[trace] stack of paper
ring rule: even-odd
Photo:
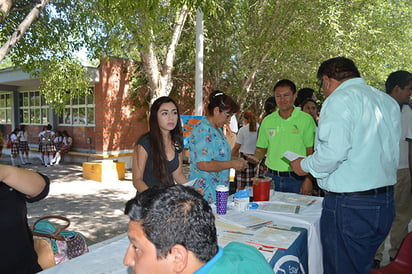
[[[293,230],[289,227],[285,227],[274,225],[268,225],[255,230],[249,230],[245,232],[241,232],[226,230],[218,230],[218,242],[220,246],[224,247],[229,243],[234,241],[244,243],[253,246],[259,250],[269,262],[275,252],[279,249],[288,249],[298,237],[301,231]]]
[[[271,221],[257,216],[254,216],[253,211],[249,212],[231,212],[225,215],[221,215],[220,214],[219,219],[225,222],[250,229],[256,229],[263,226],[271,223]]]
[[[289,213],[299,214],[300,209],[300,205],[287,204],[272,202],[258,202],[258,208],[255,210],[259,210],[269,212]]]

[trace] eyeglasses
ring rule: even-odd
[[[317,84],[319,87],[320,89],[322,87],[323,83],[323,78],[319,78],[321,79],[318,79]]]
[[[233,116],[234,115],[225,111],[221,111],[226,115],[226,118],[229,118]]]
[[[318,92],[320,94],[322,89],[323,81],[324,83],[323,78],[319,78],[317,83],[319,87]]]

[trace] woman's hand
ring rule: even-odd
[[[237,158],[239,159],[232,160],[233,164],[233,168],[237,170],[242,170],[246,168],[247,166],[247,162],[246,160],[242,158]]]

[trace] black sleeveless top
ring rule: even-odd
[[[148,154],[148,158],[146,163],[144,172],[143,176],[143,180],[148,187],[152,187],[156,185],[160,185],[161,183],[157,176],[158,172],[158,169],[154,168],[150,141],[150,137],[149,133],[144,133],[139,139],[137,143],[143,147]],[[170,161],[168,161],[166,166],[169,179],[172,185],[173,181],[172,173],[179,167],[179,160],[178,156],[181,151],[178,151],[175,147],[175,154],[174,158]]]

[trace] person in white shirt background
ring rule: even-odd
[[[30,164],[31,164],[29,161],[29,153],[28,138],[28,134],[26,130],[25,129],[25,125],[21,125],[20,128],[20,130],[17,136],[18,136],[19,140],[19,151],[20,159],[23,165]]]
[[[411,189],[412,159],[412,110],[409,104],[412,93],[412,73],[405,71],[397,71],[390,74],[387,79],[385,85],[386,92],[398,102],[401,108],[402,124],[402,132],[399,144],[399,149],[400,153],[399,164],[397,172],[397,182],[395,186],[394,196],[395,204],[395,218],[389,233],[391,246],[388,252],[391,261],[395,258],[402,242],[408,233],[408,225],[412,218],[412,194]],[[375,255],[374,268],[379,268],[383,257],[383,252],[385,245],[384,240]]]
[[[237,189],[242,189],[250,185],[252,181],[252,178],[256,177],[257,170],[257,164],[250,161],[248,161],[247,155],[253,155],[256,149],[257,133],[259,125],[256,120],[256,116],[254,112],[250,110],[246,110],[242,116],[242,122],[243,126],[239,130],[236,139],[234,147],[232,149],[232,157],[240,157],[244,158],[247,162],[247,168],[243,170],[237,170],[235,174],[236,174]]]

